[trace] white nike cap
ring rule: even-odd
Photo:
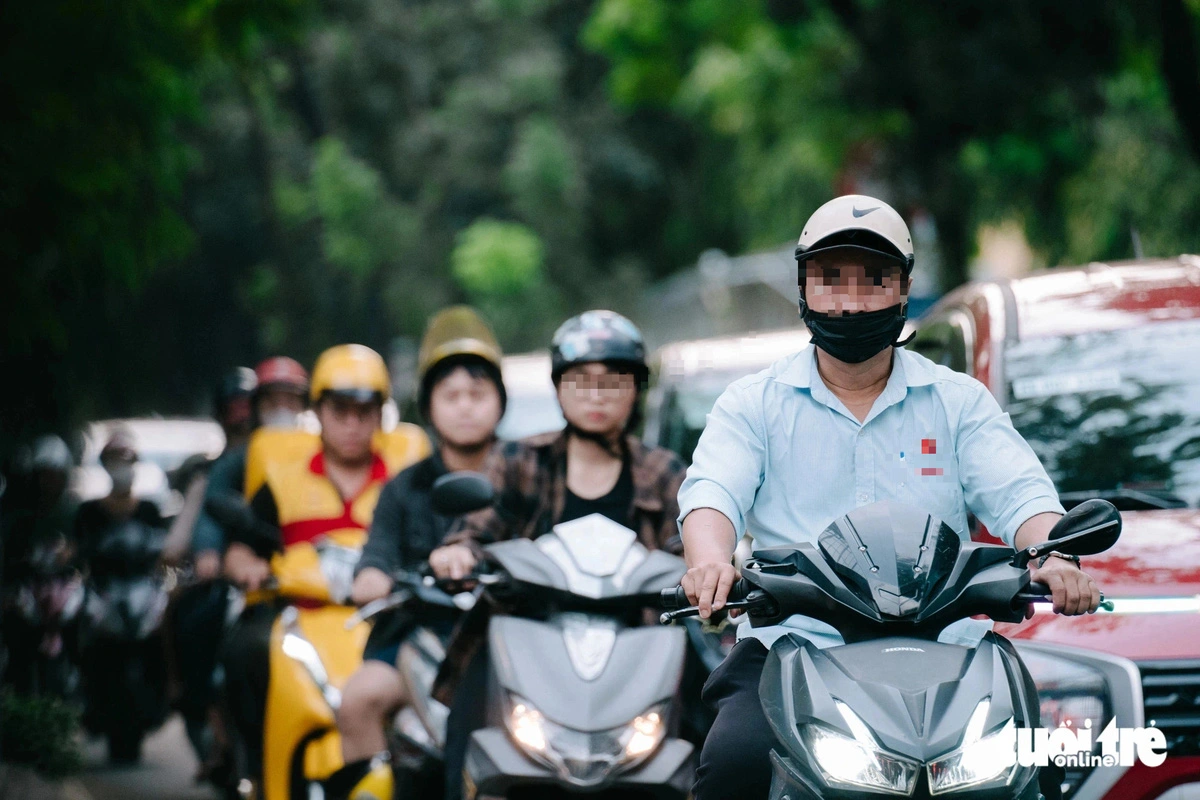
[[[815,211],[805,225],[795,253],[797,260],[806,260],[819,252],[836,247],[854,247],[894,258],[899,255],[905,264],[906,271],[911,271],[914,253],[910,231],[898,212],[884,201],[864,195],[845,195],[829,201]],[[857,231],[868,232],[884,240],[894,248],[895,252],[884,252],[866,242],[860,244],[853,241],[853,236],[839,237],[836,243],[830,242],[828,247],[820,247],[821,243],[838,234],[852,234]]]

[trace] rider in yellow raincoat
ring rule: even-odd
[[[272,675],[272,635],[282,608],[279,602],[249,603],[256,593],[284,581],[273,574],[273,561],[300,548],[320,546],[330,539],[352,551],[360,547],[384,482],[399,469],[428,453],[428,441],[416,426],[403,426],[401,447],[383,448],[381,429],[383,404],[390,398],[390,380],[382,357],[362,345],[342,345],[323,352],[312,373],[311,400],[321,426],[320,443],[304,441],[302,432],[287,448],[289,457],[268,461],[262,466],[261,486],[253,491],[251,506],[258,520],[279,530],[279,540],[272,549],[252,541],[231,543],[224,556],[224,571],[230,580],[248,593],[248,606],[227,640],[224,660],[226,697],[246,755],[246,774],[289,783],[290,775],[278,776],[264,774],[264,727],[268,712],[268,697]],[[323,602],[345,603],[353,563],[345,572],[346,592],[338,592],[339,577],[320,564],[328,590]],[[304,600],[292,596],[286,602],[304,607]],[[261,797],[278,796],[269,786]]]

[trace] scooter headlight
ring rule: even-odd
[[[627,725],[599,732],[585,732],[567,728],[549,720],[529,702],[518,696],[510,695],[511,710],[506,721],[512,738],[524,752],[534,759],[554,769],[565,782],[580,786],[591,786],[601,782],[618,769],[626,769],[641,763],[657,749],[666,734],[666,704],[657,705],[640,715]]]
[[[851,738],[823,725],[811,724],[804,727],[804,736],[813,760],[821,775],[829,785],[868,788],[880,793],[907,796],[912,793],[920,767],[916,762],[894,756],[881,750],[867,725],[841,700],[834,701],[855,738]]]
[[[1016,770],[1016,729],[1011,716],[1000,728],[985,736],[983,730],[990,707],[990,701],[986,699],[980,702],[968,723],[960,749],[929,764],[928,769],[931,794],[935,795],[978,787],[989,783],[1008,784]]]

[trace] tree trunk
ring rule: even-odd
[[[1184,0],[1159,0],[1162,41],[1161,64],[1174,112],[1194,157],[1200,160],[1200,63],[1197,59],[1197,49],[1195,33],[1196,21],[1185,5]]]

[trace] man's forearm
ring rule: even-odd
[[[1043,512],[1035,515],[1024,522],[1019,528],[1014,539],[1016,549],[1021,550],[1048,540],[1050,531],[1063,515],[1051,512]]]
[[[682,536],[685,560],[689,568],[712,563],[729,563],[732,559],[736,545],[737,539],[733,524],[723,513],[711,508],[700,508],[692,511],[686,516],[682,524]]]

